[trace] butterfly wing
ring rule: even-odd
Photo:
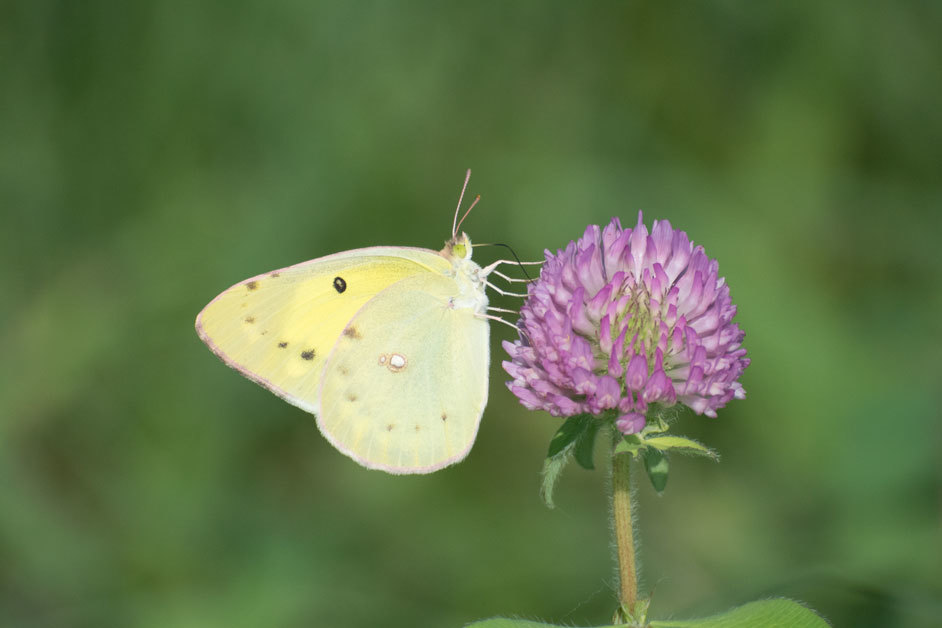
[[[488,324],[471,309],[453,306],[459,289],[453,277],[422,273],[402,280],[367,302],[341,332],[324,369],[317,422],[325,437],[339,450],[365,466],[395,473],[427,473],[464,459],[474,441],[486,401],[489,359]]]
[[[233,286],[215,298],[197,317],[196,328],[200,337],[226,364],[293,404],[309,412],[317,413],[321,375],[329,353],[349,321],[371,299],[397,282],[418,275],[441,275],[451,270],[451,264],[438,253],[424,249],[397,247],[374,247],[349,251],[313,260],[249,279]]]

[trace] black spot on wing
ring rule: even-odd
[[[308,350],[302,351],[300,355],[303,360],[311,361],[315,357],[316,353],[314,349],[310,349]]]
[[[276,278],[280,276],[280,273],[276,271],[275,272],[271,272],[269,276],[273,278]]]
[[[343,335],[349,338],[354,339],[360,339],[361,336],[358,330],[353,325],[349,325],[342,331]]]
[[[248,290],[253,291],[257,289],[258,287],[258,282],[256,281],[250,281],[245,284],[248,289]]]
[[[255,318],[251,316],[249,316],[245,318],[244,321],[249,324],[254,324],[255,322]]]
[[[333,286],[335,290],[339,293],[343,293],[347,289],[347,285],[345,280],[342,277],[338,276],[333,279]]]
[[[443,422],[447,420],[447,414],[444,412],[442,412],[441,415],[441,419]]]
[[[278,343],[278,347],[281,348],[287,348],[288,344],[288,342],[284,341]]]

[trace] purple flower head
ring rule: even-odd
[[[626,434],[639,432],[645,425],[644,416],[650,403],[671,406],[678,402],[712,418],[730,399],[746,397],[738,380],[749,361],[741,344],[744,334],[732,320],[736,312],[724,279],[718,276],[718,262],[707,257],[702,246],[694,246],[684,231],[674,230],[668,221],[655,221],[649,234],[639,211],[637,227],[624,230],[616,217],[604,229],[590,224],[582,238],[554,254],[547,252],[539,279],[529,285],[528,296],[519,314],[520,339],[502,344],[512,359],[502,364],[512,379],[507,385],[527,409],[543,409],[556,416],[616,411],[616,427]]]

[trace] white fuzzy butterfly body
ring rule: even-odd
[[[472,261],[470,240],[463,234],[452,239],[441,252],[408,247],[375,247],[339,253],[254,277],[229,288],[213,300],[197,317],[196,326],[200,338],[227,364],[291,403],[317,416],[317,425],[333,446],[363,465],[393,473],[428,473],[463,459],[473,443],[487,399],[489,356],[489,330],[487,322],[486,271]]]

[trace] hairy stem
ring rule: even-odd
[[[630,477],[631,453],[617,453],[613,455],[612,475],[613,497],[613,523],[618,561],[620,602],[621,606],[630,616],[634,614],[637,601],[637,576],[635,562],[635,546],[633,528]],[[622,437],[619,432],[613,429],[616,444]]]

